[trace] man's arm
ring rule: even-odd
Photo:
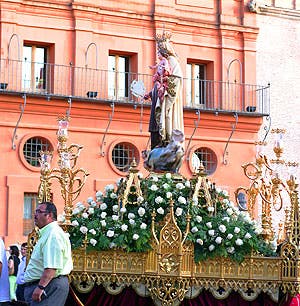
[[[43,273],[41,278],[39,282],[39,286],[40,285],[44,287],[46,287],[51,280],[55,277],[56,269],[46,268]]]
[[[33,292],[32,299],[32,300],[37,301],[41,301],[41,298],[44,291],[44,289],[38,287],[38,286],[42,287],[46,287],[55,276],[56,274],[56,269],[46,268],[43,273],[38,285]]]

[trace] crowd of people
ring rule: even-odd
[[[21,248],[21,258],[20,253],[18,245],[10,245],[8,250],[9,256],[7,259],[7,254],[3,240],[0,237],[0,305],[11,305],[10,302],[25,302],[24,295],[24,276],[26,265],[27,242],[22,243]]]
[[[68,275],[73,268],[71,252],[71,246],[68,234],[64,232],[57,222],[57,210],[55,205],[51,202],[42,202],[37,207],[34,218],[35,224],[39,230],[39,237],[28,262],[26,266],[27,242],[22,243],[20,250],[21,256],[17,245],[11,245],[7,251],[3,240],[0,236],[0,306],[18,305],[39,306],[53,305],[58,306],[64,306],[68,296],[69,288]],[[8,250],[9,256],[6,255]]]

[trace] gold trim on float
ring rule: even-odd
[[[276,303],[278,300],[279,286],[283,284],[281,272],[282,268],[282,257],[269,257],[253,256],[247,258],[240,264],[224,258],[218,258],[214,260],[208,260],[195,264],[192,253],[182,255],[181,269],[176,268],[165,270],[161,269],[165,258],[155,249],[144,254],[136,253],[127,253],[121,250],[102,251],[98,252],[94,251],[88,252],[84,249],[73,251],[74,268],[70,276],[70,280],[80,293],[80,282],[87,283],[102,284],[110,294],[119,294],[125,286],[139,287],[141,290],[135,290],[140,296],[146,296],[150,294],[153,300],[159,300],[162,305],[173,305],[177,300],[181,301],[185,298],[195,298],[204,289],[208,289],[215,298],[222,299],[226,298],[232,290],[237,291],[249,301],[253,300],[262,292],[267,293]],[[151,252],[157,260],[150,261],[144,260]],[[187,268],[186,262],[191,262],[190,268]],[[89,289],[92,290],[92,284]],[[81,270],[86,267],[85,271]]]
[[[161,229],[159,236],[155,228],[155,212],[152,212],[151,241],[152,250],[141,253],[129,252],[119,249],[113,249],[106,251],[88,251],[86,238],[81,248],[72,251],[74,268],[68,278],[79,293],[88,293],[97,285],[102,285],[109,294],[119,294],[125,287],[130,286],[141,296],[150,296],[157,305],[177,305],[185,298],[196,298],[204,289],[210,291],[216,299],[224,299],[233,291],[238,292],[247,301],[255,300],[260,293],[267,293],[273,301],[278,302],[280,292],[293,296],[300,294],[300,258],[299,254],[300,230],[298,185],[293,174],[284,182],[271,166],[282,164],[281,156],[283,151],[279,140],[274,150],[277,159],[270,161],[265,155],[257,154],[256,161],[243,165],[244,172],[250,181],[250,187],[239,187],[235,193],[237,201],[239,193],[243,192],[247,205],[241,209],[249,211],[253,219],[258,198],[262,203],[262,233],[266,241],[271,241],[274,237],[272,209],[279,211],[285,205],[285,219],[282,228],[283,234],[279,246],[278,257],[264,257],[253,253],[240,263],[234,262],[227,258],[216,258],[194,263],[194,244],[186,239],[190,231],[191,216],[187,212],[185,229],[181,231],[174,216],[174,202],[170,199],[168,213],[160,225]],[[44,159],[41,159],[41,183],[39,189],[40,199],[48,200],[50,193],[51,179],[58,179],[61,185],[61,191],[65,204],[65,211],[66,220],[61,225],[65,232],[69,230],[74,200],[79,196],[88,174],[84,169],[75,169],[76,162],[82,147],[77,145],[67,146],[67,130],[64,124],[60,128],[58,148],[60,169],[51,169],[49,163],[50,159],[49,152],[44,152]],[[138,205],[137,201],[128,199],[137,199],[142,193],[137,167],[135,160],[131,166],[125,182],[119,195],[118,201],[122,207],[129,205]],[[207,205],[213,207],[211,214],[217,213],[209,191],[216,187],[208,182],[203,164],[198,173],[193,173],[192,199],[197,200],[205,197]],[[38,231],[34,230],[28,237],[28,259],[38,238]],[[282,190],[288,193],[288,203],[283,203]],[[172,178],[181,182],[182,177],[178,174]],[[282,133],[282,130],[274,130],[275,133]],[[290,164],[295,167],[299,165],[295,163]],[[84,177],[78,179],[78,173]]]

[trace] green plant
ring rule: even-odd
[[[87,206],[80,202],[76,204],[73,214],[70,235],[71,242],[74,249],[81,247],[86,240],[88,250],[106,250],[114,248],[119,248],[127,251],[144,252],[151,249],[150,241],[151,235],[151,222],[153,214],[155,215],[155,230],[158,235],[164,220],[170,208],[171,198],[174,203],[174,213],[177,224],[183,233],[186,229],[188,213],[191,217],[190,222],[190,232],[186,238],[194,243],[195,251],[195,262],[216,257],[227,257],[240,262],[253,251],[267,256],[274,255],[275,245],[266,243],[261,236],[261,230],[255,221],[251,220],[248,213],[239,211],[229,199],[225,191],[215,189],[213,185],[206,181],[210,195],[210,202],[203,194],[197,197],[193,196],[196,181],[173,177],[169,172],[160,176],[152,175],[145,179],[140,179],[140,184],[143,196],[139,196],[135,199],[137,204],[128,204],[122,208],[118,200],[123,190],[119,185],[107,185],[103,193],[99,191],[96,194],[95,199],[91,197],[87,199]]]

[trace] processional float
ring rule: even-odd
[[[191,215],[187,212],[184,230],[177,225],[179,219],[174,210],[174,199],[170,198],[165,218],[157,223],[155,218],[156,212],[152,211],[150,244],[151,248],[144,252],[129,252],[116,247],[106,250],[91,250],[87,236],[83,235],[82,244],[72,251],[74,268],[69,278],[75,292],[87,293],[96,285],[102,285],[110,294],[119,294],[125,287],[130,286],[141,296],[150,296],[157,305],[176,305],[185,298],[195,298],[203,289],[208,290],[218,299],[225,298],[233,291],[237,291],[245,300],[253,300],[262,292],[269,294],[273,300],[277,302],[280,292],[293,296],[300,293],[299,258],[299,202],[296,179],[292,173],[285,182],[280,178],[277,166],[283,164],[282,156],[283,150],[281,142],[277,142],[274,147],[276,159],[268,159],[266,155],[262,154],[260,149],[265,143],[257,143],[259,149],[255,161],[242,166],[246,175],[250,181],[250,187],[238,187],[236,191],[237,204],[242,205],[241,194],[246,202],[241,209],[249,210],[250,215],[254,216],[257,205],[260,205],[262,235],[267,242],[273,240],[275,235],[272,221],[272,211],[284,208],[285,220],[279,226],[280,237],[276,256],[267,257],[253,252],[240,263],[225,257],[209,258],[203,261],[195,262],[195,245],[187,238],[191,230]],[[75,145],[67,146],[69,118],[60,118],[57,136],[59,161],[57,168],[51,168],[52,152],[41,152],[41,180],[39,188],[39,200],[51,200],[51,180],[57,180],[61,187],[61,194],[64,201],[64,220],[60,223],[66,231],[71,231],[74,207],[73,203],[78,197],[85,183],[88,173],[82,168],[76,169],[77,159],[83,146]],[[117,200],[120,208],[139,204],[138,198],[144,197],[141,185],[141,178],[135,162],[133,162],[128,174],[118,187],[119,192]],[[198,198],[209,207],[214,207],[214,192],[217,187],[208,180],[202,163],[190,180],[190,199]],[[172,180],[179,184],[184,178],[178,173],[170,173]],[[29,238],[31,250],[37,238],[33,231]],[[145,180],[166,174],[151,172]],[[283,131],[278,129],[271,131],[281,136]],[[298,167],[297,163],[287,163],[292,168]],[[285,191],[286,197],[282,196]]]
[[[200,294],[202,290],[209,290],[216,299],[227,298],[232,291],[238,292],[246,301],[255,300],[260,293],[267,293],[275,303],[281,293],[294,296],[300,293],[300,274],[299,253],[300,237],[298,185],[295,176],[291,173],[287,180],[282,179],[278,170],[282,166],[287,164],[291,168],[296,168],[298,163],[286,163],[282,158],[283,149],[281,140],[284,131],[277,129],[271,131],[278,137],[274,147],[275,159],[269,159],[260,149],[266,144],[259,141],[255,162],[250,162],[242,166],[251,184],[247,187],[238,186],[235,195],[237,205],[233,205],[217,187],[208,180],[202,161],[195,159],[195,172],[190,179],[184,178],[179,172],[184,153],[184,133],[177,127],[173,128],[171,139],[161,139],[161,145],[146,153],[144,166],[149,170],[149,177],[142,179],[134,160],[127,175],[116,188],[108,188],[105,195],[97,192],[95,200],[89,199],[87,207],[81,203],[74,208],[74,202],[79,196],[89,174],[83,168],[76,168],[82,145],[67,145],[69,117],[59,118],[59,127],[57,135],[59,160],[57,168],[51,168],[52,152],[41,152],[41,177],[39,191],[39,200],[51,200],[51,183],[54,179],[59,182],[64,203],[64,218],[61,225],[70,235],[74,268],[69,278],[73,292],[88,293],[97,285],[101,285],[111,294],[117,294],[130,285],[140,296],[150,296],[156,305],[178,305],[185,298],[193,298]],[[176,92],[180,85],[180,70],[177,75],[170,78],[167,84],[167,94],[171,100],[175,98]],[[170,36],[157,36],[158,45],[161,51],[175,57],[173,48],[169,48],[168,41]],[[276,234],[272,215],[274,211],[284,211],[284,220],[279,226]],[[261,230],[257,235],[253,229],[254,219],[259,210],[261,217],[260,224]],[[132,85],[132,90],[142,97],[144,93],[144,87],[136,81]],[[31,252],[38,235],[34,231],[29,237],[29,252]],[[166,123],[159,112],[160,120],[158,129],[164,127]],[[269,253],[271,244],[277,241],[276,249]],[[241,225],[231,228],[232,232],[228,233],[233,221]],[[249,226],[249,231],[240,236],[245,229],[245,224]],[[166,182],[158,188],[159,182]],[[220,220],[220,224],[216,225],[216,220]]]

